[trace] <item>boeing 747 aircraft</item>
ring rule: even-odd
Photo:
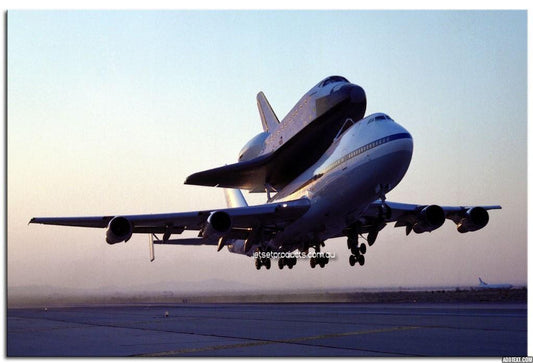
[[[450,206],[405,204],[386,201],[386,196],[403,178],[409,167],[413,150],[413,140],[408,131],[383,112],[364,117],[366,109],[366,97],[363,89],[340,76],[331,76],[320,82],[304,95],[284,119],[280,122],[262,92],[256,95],[263,131],[248,142],[240,152],[237,163],[193,174],[184,183],[224,188],[229,208],[177,213],[89,217],[33,218],[30,223],[70,226],[105,228],[107,244],[126,242],[136,233],[149,235],[151,261],[154,257],[153,244],[194,245],[214,245],[219,252],[225,245],[230,252],[254,257],[256,268],[270,268],[272,259],[276,257],[279,268],[295,266],[298,257],[307,254],[311,267],[324,267],[329,259],[321,250],[328,239],[346,236],[350,265],[364,265],[367,246],[359,241],[359,237],[365,235],[368,246],[372,246],[381,230],[389,223],[395,222],[395,227],[404,227],[406,234],[430,232],[440,227],[448,219],[452,220],[460,233],[476,231],[486,226],[489,220],[488,210],[502,208],[498,205],[478,206]],[[260,205],[248,206],[240,189],[267,194],[267,203]],[[197,238],[175,238],[186,230],[200,231]],[[309,254],[311,247],[315,253]]]

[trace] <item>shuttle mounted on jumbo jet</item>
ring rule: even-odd
[[[412,157],[413,141],[408,131],[385,114],[379,113],[365,117],[366,97],[363,89],[340,76],[333,76],[324,79],[303,96],[284,119],[280,122],[262,92],[257,95],[257,102],[264,131],[250,140],[240,152],[237,163],[193,174],[187,178],[186,184],[192,184],[226,188],[225,192],[228,208],[176,213],[113,216],[33,218],[30,223],[85,227],[107,228],[106,241],[110,244],[127,241],[136,233],[149,234],[151,261],[154,257],[153,244],[192,245],[215,245],[219,252],[225,245],[230,252],[254,256],[256,268],[270,268],[273,256],[278,258],[278,266],[293,268],[298,256],[308,253],[311,248],[316,252],[309,260],[311,267],[324,267],[329,259],[320,251],[328,239],[346,236],[350,265],[364,265],[367,246],[358,239],[365,233],[368,246],[372,246],[379,232],[390,222],[395,222],[395,227],[405,227],[406,234],[430,232],[440,227],[446,219],[452,220],[460,233],[476,231],[486,226],[489,220],[488,210],[502,208],[498,205],[480,206],[447,206],[394,203],[386,201],[386,194],[400,182],[407,171]],[[248,206],[240,189],[256,192],[267,192],[267,204]],[[186,230],[200,231],[197,238],[170,238]]]

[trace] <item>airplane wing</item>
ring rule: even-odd
[[[285,202],[233,208],[176,213],[91,217],[72,217],[32,218],[29,223],[66,226],[101,228],[107,228],[106,241],[111,244],[129,240],[133,233],[140,233],[153,234],[160,233],[164,234],[162,242],[167,242],[171,244],[180,244],[178,240],[168,240],[172,234],[180,234],[185,230],[200,230],[200,237],[205,238],[224,235],[230,238],[241,238],[249,233],[254,228],[260,228],[274,232],[281,229],[304,214],[310,208],[310,201],[306,198]],[[182,244],[194,245],[205,244],[200,241],[188,239]],[[208,241],[203,241],[207,244],[213,244]]]
[[[363,216],[358,222],[359,233],[370,232],[374,231],[376,233],[380,230],[388,223],[395,222],[395,227],[405,227],[407,236],[412,230],[416,233],[430,232],[442,226],[446,218],[452,220],[457,226],[457,230],[461,233],[475,231],[482,228],[487,225],[489,219],[488,210],[501,209],[500,205],[478,206],[448,206],[428,205],[410,204],[390,202],[381,203],[380,199],[370,204]]]

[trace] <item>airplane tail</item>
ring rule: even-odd
[[[262,123],[264,131],[268,132],[274,129],[280,123],[277,117],[267,99],[263,92],[259,92],[257,95],[257,103]]]
[[[244,207],[248,206],[248,204],[245,199],[240,189],[226,189],[225,187],[224,192],[227,206],[230,208],[237,207]]]

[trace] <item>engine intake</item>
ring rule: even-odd
[[[467,210],[464,216],[457,225],[457,230],[461,233],[476,231],[484,227],[488,224],[489,218],[488,212],[484,208],[480,207],[474,207]]]
[[[113,244],[125,241],[126,242],[131,238],[133,231],[133,227],[131,223],[127,218],[118,216],[112,219],[109,223],[106,233],[106,242],[109,244]]]
[[[220,237],[226,234],[230,231],[232,227],[232,223],[231,218],[228,213],[221,211],[217,211],[211,213],[208,218],[205,226],[202,232],[202,237],[206,238],[214,236],[216,237]]]
[[[442,226],[445,220],[445,214],[443,210],[440,206],[434,205],[429,205],[420,211],[417,217],[417,221],[413,224],[413,231],[416,233],[430,232]]]

